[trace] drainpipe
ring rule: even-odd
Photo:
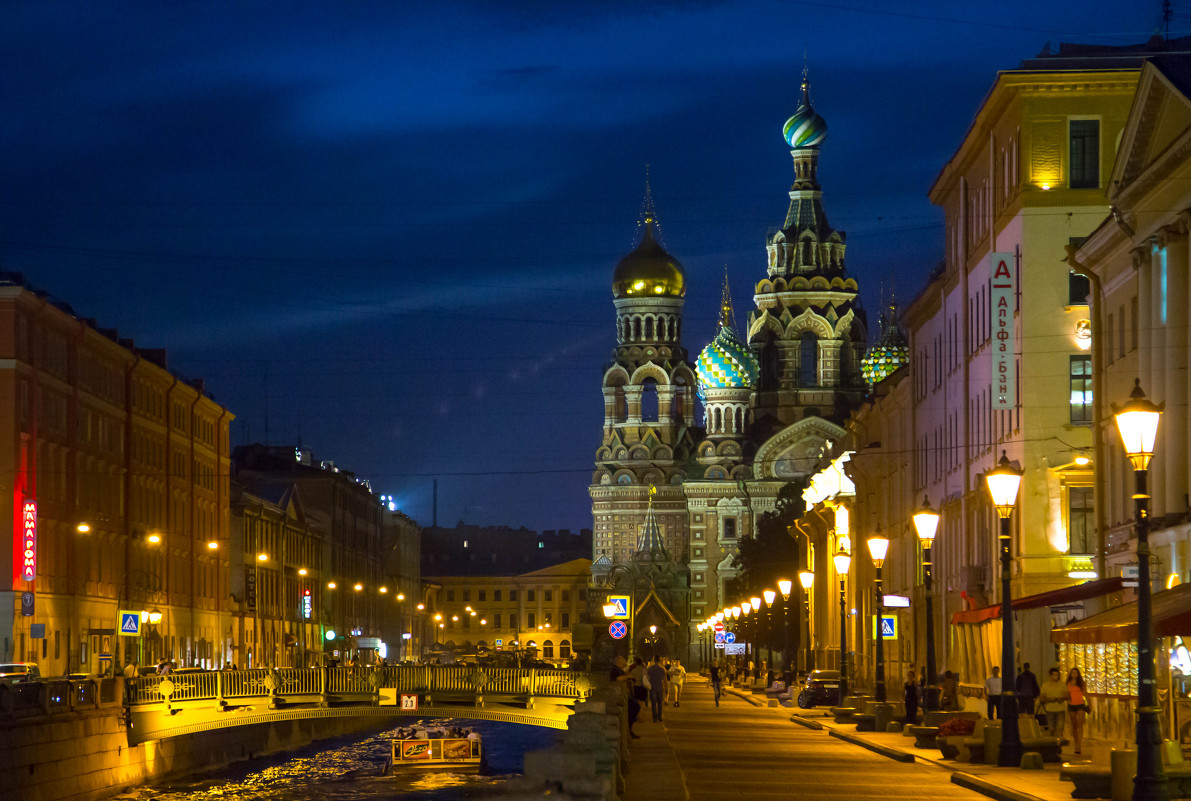
[[[1105,379],[1103,353],[1103,301],[1101,280],[1097,274],[1076,258],[1077,246],[1068,243],[1065,247],[1067,254],[1066,260],[1072,272],[1087,278],[1090,285],[1092,338],[1093,394],[1093,457],[1095,466],[1094,475],[1093,498],[1097,535],[1096,572],[1102,578],[1106,576],[1106,554],[1107,538],[1105,505],[1107,476],[1103,440]],[[1113,214],[1123,232],[1131,237],[1132,229],[1122,220],[1114,206]]]

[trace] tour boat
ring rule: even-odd
[[[399,730],[398,736],[393,739],[390,759],[384,774],[430,771],[441,771],[461,773],[477,773],[486,768],[481,741],[475,731],[467,731],[468,737],[451,736],[450,729],[417,725],[407,729]]]

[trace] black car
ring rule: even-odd
[[[805,684],[797,696],[797,704],[799,708],[808,709],[818,705],[835,705],[839,700],[840,673],[836,670],[815,670],[806,676]]]

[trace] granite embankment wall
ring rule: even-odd
[[[0,721],[0,798],[24,801],[98,801],[140,784],[227,766],[233,762],[295,749],[323,739],[378,730],[390,722],[381,718],[338,718],[288,721],[233,727],[129,747],[120,706],[62,713],[52,718]]]

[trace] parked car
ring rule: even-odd
[[[0,665],[0,682],[10,683],[34,681],[41,678],[39,667],[36,663],[5,663]]]
[[[807,675],[804,684],[797,697],[797,704],[799,708],[808,709],[818,705],[832,705],[837,703],[840,683],[840,673],[836,670],[814,670]]]

